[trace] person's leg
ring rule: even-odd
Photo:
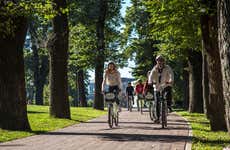
[[[134,96],[132,94],[132,102],[134,106]]]

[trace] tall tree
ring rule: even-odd
[[[192,50],[190,50],[189,57],[189,112],[195,112],[202,113],[203,111],[203,105],[202,88],[202,57],[201,52],[197,52]]]
[[[27,30],[27,19],[21,13],[11,14],[8,10],[12,8],[17,8],[18,1],[8,1],[13,5],[8,6],[2,2],[0,4],[0,22],[1,26],[0,33],[1,34],[0,39],[0,68],[1,66],[0,80],[0,128],[4,129],[15,130],[30,130],[30,127],[27,116],[26,100],[24,70],[23,51],[23,47]],[[7,23],[9,25],[3,25]]]
[[[45,54],[41,51],[44,51],[44,44],[42,43],[45,43],[47,31],[47,26],[39,26],[38,24],[42,22],[37,22],[38,19],[34,17],[33,20],[30,21],[29,30],[31,41],[31,48],[33,52],[33,72],[34,76],[35,100],[35,104],[38,105],[43,105],[44,101],[43,100],[43,94],[44,86],[46,82],[48,74],[48,55]],[[40,34],[38,33],[40,29],[41,30],[42,30]]]
[[[87,106],[87,104],[85,92],[85,88],[84,75],[84,71],[85,70],[81,69],[79,71],[78,69],[77,76],[77,83],[78,99],[80,102],[80,106],[85,107]]]
[[[218,24],[219,30],[218,35],[219,33],[218,40],[220,53],[221,67],[222,74],[223,80],[223,94],[225,103],[226,119],[226,121],[229,134],[230,132],[230,40],[229,42],[230,36],[230,1],[228,0],[218,0]]]
[[[101,86],[103,79],[104,64],[105,58],[104,59],[105,41],[104,37],[105,33],[105,23],[108,6],[108,4],[107,0],[99,0],[98,6],[99,8],[98,17],[96,25],[97,46],[97,54],[95,60],[96,60],[95,69],[95,93],[94,108],[97,109],[103,110],[104,109],[104,105],[103,96],[101,92]]]
[[[210,120],[211,130],[215,131],[220,130],[226,130],[226,124],[224,116],[225,116],[225,110],[223,96],[223,90],[222,79],[221,70],[220,55],[218,47],[218,39],[217,18],[217,1],[215,0],[203,0],[202,3],[205,7],[203,8],[204,12],[201,16],[200,19],[203,44],[204,42],[203,50],[207,57],[207,63],[209,82],[209,98],[208,96],[209,102],[209,106],[208,117]]]
[[[50,115],[55,117],[62,118],[70,118],[70,110],[68,96],[68,89],[67,70],[68,44],[69,32],[67,15],[65,12],[66,7],[67,9],[67,5],[66,0],[53,0],[54,4],[54,9],[56,12],[55,16],[52,21],[53,31],[49,39],[48,45],[49,49],[50,59],[50,89],[51,93],[50,98]]]

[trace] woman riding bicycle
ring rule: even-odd
[[[118,95],[119,93],[120,92],[122,88],[122,84],[120,74],[116,67],[116,66],[114,62],[110,62],[108,65],[107,69],[104,71],[104,75],[102,85],[102,92],[105,92],[105,87],[107,84],[108,88],[108,92],[112,92],[116,91]],[[119,100],[117,97],[116,102],[119,106]]]
[[[164,58],[160,55],[159,54],[156,58],[156,61],[157,63],[153,68],[150,73],[149,78],[148,80],[149,84],[155,83],[156,87],[157,95],[157,119],[154,121],[158,123],[159,121],[160,114],[159,109],[159,95],[162,87],[163,85],[164,91],[165,93],[166,91],[166,98],[168,107],[170,111],[172,111],[171,107],[172,99],[172,87],[174,80],[174,75],[172,70],[170,66],[165,64],[165,62]]]

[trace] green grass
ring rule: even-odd
[[[47,106],[42,106],[28,105],[27,110],[28,108],[28,117],[32,131],[28,132],[20,131],[14,131],[4,130],[0,129],[0,142],[3,142],[11,140],[29,136],[36,134],[42,133],[58,129],[78,123],[83,122],[84,122],[93,118],[106,114],[106,111],[102,111],[96,110],[92,108],[83,108],[79,107],[75,108],[71,108],[71,120],[69,119],[61,119],[53,118],[49,116],[49,107]]]
[[[204,114],[196,113],[189,113],[185,111],[178,111],[177,113],[181,115],[186,118],[190,123],[191,124],[193,137],[192,138],[192,150],[221,150],[225,147],[229,146],[230,144],[230,136],[227,132],[217,131],[219,132],[214,132],[210,130],[210,126],[209,122],[206,118]]]

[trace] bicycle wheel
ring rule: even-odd
[[[115,126],[118,126],[119,120],[119,112],[116,112],[116,116],[115,114],[114,119]]]
[[[128,101],[129,106],[129,110],[131,113],[132,109],[132,99],[129,98],[129,103]]]
[[[154,119],[153,118],[153,104],[151,102],[149,106],[149,112],[150,118],[153,122]]]
[[[110,128],[114,127],[113,126],[113,111],[112,113],[113,109],[113,106],[111,105],[109,105],[108,112],[108,123]]]
[[[162,128],[168,127],[167,126],[167,122],[166,109],[167,108],[164,101],[161,103],[161,120]]]

